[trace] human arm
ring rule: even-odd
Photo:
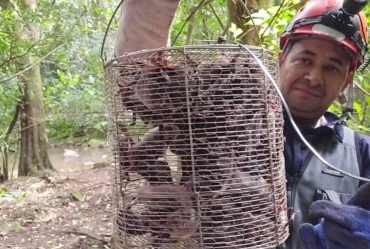
[[[114,50],[115,56],[118,57],[127,52],[132,52],[144,49],[148,49],[159,48],[168,46],[170,32],[175,15],[180,2],[180,0],[126,0],[122,2],[121,13]]]

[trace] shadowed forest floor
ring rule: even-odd
[[[109,248],[109,244],[112,227],[110,174],[109,167],[85,169],[72,172],[55,173],[48,176],[16,179],[0,185],[0,221],[0,248],[23,249],[90,249]]]

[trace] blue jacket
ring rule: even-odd
[[[285,161],[285,166],[287,177],[297,174],[301,168],[310,151],[308,147],[299,139],[291,139],[297,135],[286,114],[284,116],[285,123],[284,128],[284,135],[286,139],[284,151]],[[340,118],[331,112],[326,112],[324,116],[326,120],[325,124],[315,128],[307,126],[299,126],[301,132],[310,143],[314,143],[321,140],[325,137],[335,135],[340,143],[343,139],[343,126],[334,126],[332,123]],[[370,178],[370,137],[363,134],[359,134],[359,151],[361,158],[361,162],[358,163],[362,165],[361,176]]]
[[[345,180],[338,182],[338,179],[329,180],[329,177],[320,176],[320,172],[315,172],[316,168],[311,166],[307,169],[308,163],[312,160],[310,156],[310,150],[301,140],[292,125],[285,112],[284,115],[284,135],[286,139],[284,146],[285,166],[287,182],[288,196],[288,206],[298,210],[292,210],[287,214],[291,216],[293,211],[301,210],[308,213],[308,206],[310,202],[314,201],[312,188],[322,187],[331,185],[332,190],[338,190],[342,193],[354,193],[356,187],[360,186],[363,182]],[[322,142],[334,141],[331,139],[337,139],[337,143],[343,143],[344,130],[343,125],[335,122],[340,118],[331,112],[326,112],[320,121],[321,125],[316,128],[297,124],[301,132],[309,143],[314,147],[318,147],[327,146]],[[341,155],[338,155],[338,167],[343,169],[347,167],[347,171],[356,174],[360,173],[361,176],[370,178],[370,137],[362,134],[357,133],[357,142],[355,139],[356,149],[355,153],[358,155],[351,156],[347,152],[343,154],[347,158],[340,159]],[[312,222],[306,213],[301,213],[296,218],[289,228],[291,234],[286,244],[277,248],[289,248],[287,249],[301,248],[297,235],[297,230],[301,222]],[[326,183],[321,186],[319,180],[327,178],[331,183]],[[301,178],[306,170],[309,170],[305,177]],[[344,152],[343,149],[335,149],[340,153]],[[309,179],[315,174],[318,178]],[[350,166],[357,168],[351,171]],[[323,167],[318,167],[317,170],[321,171]],[[357,160],[352,166],[350,162]],[[312,183],[311,187],[306,184]],[[349,141],[347,137],[346,144]],[[349,156],[356,159],[350,159]],[[297,183],[302,181],[301,185]],[[296,193],[299,188],[299,194]]]

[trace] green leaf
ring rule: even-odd
[[[354,105],[354,108],[358,114],[362,113],[362,108],[360,103],[356,101],[355,100],[353,107]]]
[[[361,130],[369,132],[370,130],[370,128],[366,127],[362,125],[358,125],[357,127],[360,131]]]
[[[250,20],[245,24],[248,25],[254,25],[258,26],[262,25],[265,21],[264,19],[258,18],[253,18],[253,22],[252,20]]]
[[[365,100],[368,105],[370,105],[370,96],[366,96]]]
[[[231,23],[229,30],[231,32],[236,32],[234,31],[238,28],[237,27],[235,23]]]
[[[74,200],[81,201],[83,200],[83,196],[82,193],[77,190],[73,190],[71,193],[71,195]]]
[[[8,223],[7,226],[10,231],[20,231],[25,229],[19,222],[15,221]]]
[[[269,14],[266,10],[262,9],[258,10],[260,11],[251,14],[252,18],[256,18],[263,19],[263,20],[269,18],[270,16]]]
[[[229,29],[229,31],[233,33],[233,37],[235,38],[242,33],[243,33],[243,30],[239,28],[237,28],[236,24],[232,23],[231,24],[231,25]]]

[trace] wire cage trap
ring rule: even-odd
[[[274,248],[288,237],[286,206],[286,194],[283,149],[283,120],[280,100],[273,85],[252,55],[256,55],[277,82],[278,78],[278,68],[275,54],[263,48],[230,44],[216,44],[165,48],[129,53],[105,63],[106,89],[108,98],[110,155],[109,159],[112,167],[114,222],[114,240],[118,248],[189,248],[193,249],[214,248]]]

